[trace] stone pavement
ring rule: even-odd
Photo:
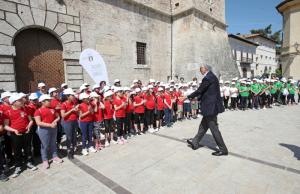
[[[184,139],[192,137],[196,132],[201,118],[195,120],[179,122],[175,124],[173,128],[161,130],[159,134],[148,134],[133,138],[125,145],[114,145],[99,152],[85,157],[77,156],[75,160],[70,161],[65,158],[65,162],[60,165],[52,165],[50,170],[26,171],[19,177],[0,184],[0,193],[116,193],[157,194],[161,193],[214,194],[294,194],[300,193],[300,106],[291,106],[287,107],[276,107],[272,109],[256,111],[228,111],[218,117],[221,131],[230,152],[230,156],[220,157],[215,157],[210,154],[216,146],[210,132],[206,135],[201,143],[206,146],[194,151],[187,147]]]

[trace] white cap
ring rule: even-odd
[[[135,86],[133,84],[129,87],[131,88],[134,88]]]
[[[79,89],[80,91],[81,92],[86,89],[87,89],[86,85],[81,85]]]
[[[3,99],[7,97],[9,97],[13,94],[11,92],[7,91],[3,92],[1,95],[1,99]]]
[[[135,84],[133,83],[138,83],[138,80],[135,79],[135,81],[134,79],[132,83]]]
[[[197,83],[194,82],[192,85],[193,86],[197,86]]]
[[[154,79],[150,79],[149,82],[151,83],[155,83],[155,80]]]
[[[175,83],[175,81],[174,80],[170,80],[169,83]]]
[[[66,86],[68,85],[66,83],[62,83],[64,84],[61,84],[61,88],[65,87]]]
[[[174,91],[174,88],[171,88],[170,90],[171,92]]]
[[[64,90],[63,93],[65,95],[75,95],[75,94],[72,88],[68,88]]]
[[[128,87],[123,87],[123,91],[130,91],[132,90]]]
[[[48,92],[50,94],[55,91],[57,91],[57,89],[53,87],[49,89]]]
[[[18,94],[22,96],[22,98],[27,96],[28,95],[22,92],[21,92]]]
[[[262,80],[258,80],[258,83],[263,83],[263,81]]]
[[[219,83],[222,84],[224,83],[223,80],[220,80]]]
[[[90,97],[90,95],[84,92],[85,93],[81,93],[79,96],[79,100],[81,100],[86,99]]]
[[[45,100],[51,100],[50,94],[49,96],[48,94],[44,94],[39,97],[39,102],[43,102]]]
[[[87,83],[83,83],[82,85],[87,86],[85,87],[91,86]]]
[[[101,87],[97,84],[95,84],[94,86],[93,84],[92,90],[94,90],[98,88],[99,88]]]
[[[47,86],[46,85],[45,83],[41,82],[42,83],[38,83],[38,88],[43,87]]]
[[[120,80],[119,79],[115,79],[114,82],[115,83],[120,82]]]
[[[123,88],[121,87],[114,87],[114,91],[115,93],[118,92],[123,91]]]
[[[229,84],[230,82],[229,81],[225,81],[225,84]]]
[[[170,86],[169,85],[165,85],[165,89],[170,89]]]
[[[38,97],[36,93],[31,93],[29,96],[29,100],[34,100],[38,99]]]
[[[103,87],[104,92],[106,92],[112,88],[109,86],[104,86],[104,89]]]
[[[135,95],[136,93],[137,92],[134,91],[130,92],[130,95]]]
[[[246,82],[244,81],[239,82],[242,84],[246,84]]]
[[[148,89],[153,89],[153,85],[148,85]]]
[[[91,92],[90,95],[90,97],[92,97],[96,98],[100,96],[101,95],[99,95],[95,92]]]
[[[141,89],[140,88],[136,88],[135,91],[136,93],[141,92]]]
[[[12,104],[16,101],[21,99],[24,97],[22,95],[18,93],[15,93],[9,97],[9,103]]]
[[[164,89],[160,87],[159,86],[158,91],[163,91]]]
[[[104,93],[104,98],[106,98],[113,95],[113,92],[110,90]]]
[[[236,82],[234,81],[232,81],[231,84],[236,84]]]
[[[142,91],[147,91],[148,89],[148,87],[144,87],[143,86]]]
[[[286,82],[287,81],[286,78],[283,77],[281,80],[282,82]]]

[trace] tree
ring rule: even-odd
[[[266,37],[271,39],[275,41],[276,41],[277,45],[280,45],[281,43],[281,30],[277,31],[273,33],[272,32],[272,24],[268,25],[266,28],[258,29],[254,29],[250,30],[251,34],[259,34]]]

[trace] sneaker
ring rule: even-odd
[[[49,169],[49,165],[48,161],[43,161],[43,169]]]
[[[125,143],[120,139],[119,138],[117,143],[121,145],[123,145]]]
[[[0,175],[0,180],[1,182],[5,182],[8,181],[8,177],[3,173],[1,174]]]
[[[28,169],[31,169],[33,171],[37,170],[38,168],[35,166],[30,162],[29,161],[26,165]]]
[[[153,128],[149,128],[148,132],[149,130],[149,133],[154,133],[155,132]]]
[[[83,155],[86,156],[88,155],[88,153],[87,149],[83,149],[82,152]]]
[[[155,128],[157,129],[154,129],[154,132],[159,132],[159,128]]]
[[[127,143],[128,141],[124,138],[122,136],[121,141],[123,141],[123,143]]]
[[[12,178],[15,178],[19,176],[21,172],[21,167],[16,167],[14,173],[12,174]]]
[[[109,147],[110,145],[111,144],[107,141],[105,141],[105,147]]]
[[[53,162],[58,164],[63,163],[63,160],[58,157],[55,157],[51,160],[53,160]]]
[[[92,153],[96,153],[97,151],[98,150],[94,149],[95,148],[91,146],[88,150],[88,151]]]
[[[118,142],[114,140],[111,140],[111,143],[115,145],[116,144],[118,144]]]

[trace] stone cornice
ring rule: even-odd
[[[115,1],[107,0],[97,0],[120,8],[126,9],[129,11],[135,12],[145,16],[160,20],[169,23],[171,23],[172,18],[174,21],[187,16],[193,14],[197,17],[218,27],[224,30],[226,30],[227,26],[226,24],[221,21],[220,21],[198,9],[194,7],[188,9],[174,15],[171,15],[171,7],[170,9],[170,13],[167,13],[157,9],[148,6],[138,2],[134,0],[113,0]],[[135,6],[130,9],[121,5],[124,4],[124,3]],[[138,7],[140,9],[134,9],[134,7]]]

